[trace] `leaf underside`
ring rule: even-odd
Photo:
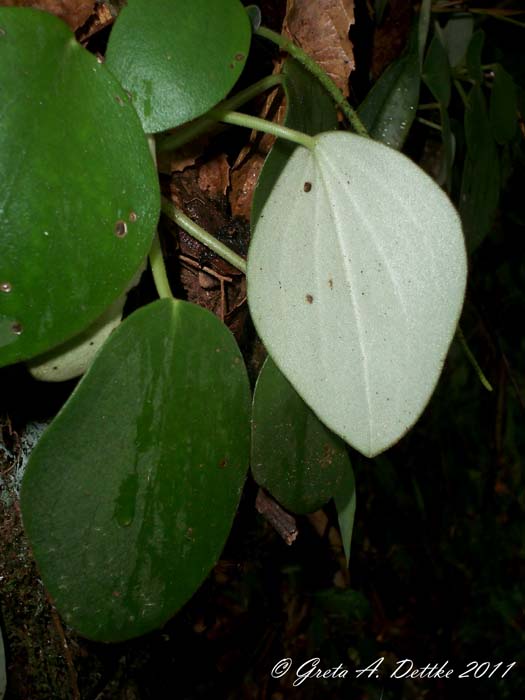
[[[248,297],[254,323],[275,362],[312,410],[332,430],[365,455],[375,456],[398,440],[420,416],[437,382],[462,306],[466,277],[466,256],[459,217],[442,190],[404,155],[368,139],[341,132],[318,135],[313,152],[301,147],[295,151],[259,217],[248,256]]]

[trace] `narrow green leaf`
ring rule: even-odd
[[[240,76],[248,55],[251,37],[251,27],[249,17],[238,0],[137,0],[128,0],[127,6],[121,11],[110,36],[105,62],[132,96],[133,103],[147,133],[159,132],[187,122],[205,113],[225,97]]]
[[[485,97],[482,89],[480,85],[475,85],[471,90],[468,97],[468,102],[465,111],[464,123],[466,143],[468,152],[471,157],[475,156],[482,150],[493,144],[494,140],[488,115]]]
[[[87,638],[114,642],[141,635],[161,625],[179,609],[196,590],[220,555],[236,510],[248,466],[250,429],[250,394],[246,373],[237,345],[226,327],[212,314],[186,302],[162,299],[134,313],[114,331],[75,391],[33,451],[23,481],[21,497],[23,520],[43,580],[66,622]]]
[[[459,217],[445,194],[426,174],[403,155],[376,142],[349,133],[337,132],[318,135],[314,149],[296,148],[258,219],[248,255],[248,298],[254,323],[272,358],[303,399],[330,429],[368,457],[379,453],[401,438],[421,414],[436,384],[459,317],[466,280],[466,256]]]
[[[494,78],[490,102],[490,120],[494,137],[498,143],[502,145],[511,141],[516,134],[518,121],[518,112],[516,84],[512,78],[502,66],[498,64],[494,71]]]
[[[416,114],[416,110],[419,98],[420,86],[420,70],[417,26],[412,32],[407,53],[390,65],[376,82],[359,108],[358,113],[369,133],[372,138],[396,149],[400,149],[405,141]]]
[[[439,180],[439,184],[446,187],[447,191],[450,192],[452,185],[452,170],[455,158],[456,142],[455,136],[452,130],[450,120],[447,109],[441,105],[440,110],[441,124],[442,130],[441,132],[443,145],[444,155],[442,167],[442,173]]]
[[[422,0],[419,12],[418,29],[418,46],[420,67],[422,66],[430,23],[432,0]]]
[[[498,203],[501,183],[499,158],[489,118],[484,94],[479,83],[471,89],[465,114],[465,133],[467,148],[467,154],[464,165],[462,178],[459,208],[464,228],[468,251],[474,251],[490,231]]]
[[[355,518],[356,506],[356,492],[354,472],[351,466],[347,474],[347,479],[343,489],[334,495],[334,499],[337,511],[339,525],[347,566],[348,566],[350,558],[352,537]]]
[[[477,30],[472,36],[468,46],[465,59],[467,71],[471,79],[481,84],[483,78],[482,65],[482,53],[485,37],[483,30]]]
[[[452,16],[443,29],[443,34],[444,44],[449,58],[450,66],[453,68],[457,67],[464,62],[466,54],[473,32],[474,24],[474,20],[472,14],[458,14]]]
[[[468,154],[465,160],[462,177],[459,209],[464,229],[468,252],[472,253],[480,244],[490,231],[498,205],[500,190],[500,167],[498,155],[495,144],[488,143],[484,148],[472,154]]]
[[[451,89],[450,68],[447,54],[440,35],[437,31],[433,37],[428,50],[423,66],[422,79],[438,102],[446,109],[450,101]]]
[[[376,25],[381,25],[383,18],[386,8],[389,3],[389,0],[374,0],[374,16]]]
[[[160,204],[157,177],[140,122],[124,91],[107,69],[77,43],[66,25],[54,16],[27,8],[0,8],[0,179],[3,188],[0,212],[0,366],[35,356],[74,336],[96,319],[122,292],[148,253],[158,218]]]
[[[351,472],[351,466],[346,445],[321,423],[278,369],[272,360],[268,357],[259,375],[253,399],[252,428],[252,472],[257,483],[262,486],[284,507],[292,512],[302,514],[318,510],[345,487]]]
[[[334,130],[338,128],[337,110],[331,98],[316,78],[296,60],[289,58],[283,64],[282,73],[285,77],[284,88],[286,96],[287,109],[284,121],[284,126],[312,135],[327,131]],[[266,159],[258,179],[254,194],[251,213],[251,224],[254,228],[260,212],[272,190],[278,178],[296,147],[292,142],[278,139],[273,146]]]

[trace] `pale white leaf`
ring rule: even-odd
[[[426,405],[438,380],[462,307],[466,278],[466,255],[459,216],[443,191],[407,157],[377,142],[346,132],[319,134],[314,150],[297,147],[263,208],[255,230],[248,258],[248,299],[256,328],[277,365],[322,422],[365,455],[374,456],[396,442],[416,421]]]

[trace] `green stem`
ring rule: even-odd
[[[267,120],[242,113],[223,110],[222,108],[214,108],[208,114],[225,123],[262,131],[293,142],[303,146],[311,150],[315,147],[316,142],[315,138],[303,133],[283,126]]]
[[[161,208],[163,213],[190,235],[210,249],[244,274],[246,274],[246,261],[240,256],[218,240],[194,222],[165,197],[161,197]]]
[[[478,8],[470,8],[469,11],[474,14],[483,15],[487,16],[491,18],[513,24],[522,28],[525,28],[525,23],[521,21],[514,19],[510,16],[494,12],[488,9]],[[516,14],[522,13],[520,10]]]
[[[157,292],[160,298],[174,298],[170,288],[159,238],[158,233],[156,233],[150,250],[149,257],[151,267],[154,281]]]
[[[417,121],[431,128],[432,128],[441,132],[442,131],[442,127],[440,125],[421,117],[417,117]]]
[[[483,372],[474,355],[470,349],[460,326],[458,325],[456,332],[456,335],[464,351],[466,356],[482,384],[487,391],[492,392],[493,388]]]
[[[354,129],[357,134],[367,137],[368,133],[363,123],[355,111],[350,106],[341,91],[330,78],[309,55],[296,45],[281,35],[265,27],[260,27],[255,34],[273,42],[300,62],[307,70],[311,72],[329,93]]]
[[[440,109],[440,105],[437,101],[433,103],[429,103],[423,104],[418,105],[417,110],[419,111],[438,110]]]
[[[459,80],[455,79],[453,80],[454,84],[462,100],[465,107],[468,107],[468,98]]]
[[[174,298],[171,291],[160,244],[158,232],[156,231],[149,254],[149,258],[156,290],[160,298],[167,298],[172,299]],[[149,150],[156,168],[157,164],[155,145],[155,140],[153,135],[149,134],[147,138]]]
[[[157,152],[162,152],[170,150],[176,150],[185,144],[195,139],[215,126],[217,121],[208,113],[186,125],[182,126],[174,133],[160,138],[157,144]],[[232,97],[222,102],[216,109],[221,109],[227,111],[235,110],[265,91],[280,85],[284,82],[284,76],[280,75],[271,75],[264,78],[243,90]]]

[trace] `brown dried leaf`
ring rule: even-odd
[[[202,164],[199,169],[198,180],[198,184],[201,190],[207,193],[208,196],[216,199],[222,196],[226,195],[230,182],[230,167],[225,153],[222,153]]]
[[[249,221],[254,191],[264,161],[275,141],[275,137],[269,134],[263,134],[252,130],[248,144],[242,148],[232,168],[231,181],[231,191],[229,197],[232,215],[243,217]],[[280,123],[284,120],[286,110],[282,93],[274,91],[266,99],[263,107],[258,116]]]
[[[232,188],[229,199],[232,213],[233,216],[245,217],[249,221],[254,190],[265,159],[265,156],[259,152],[254,152],[245,161],[242,165],[232,171]]]
[[[354,0],[318,0],[314,3],[310,0],[287,0],[287,10],[282,32],[309,54],[332,79],[342,91],[345,96],[349,95],[348,84],[348,78],[355,66],[353,54],[353,46],[348,36],[350,27],[354,24]]]
[[[94,11],[95,0],[0,0],[0,6],[8,6],[31,7],[42,10],[55,15],[59,17],[66,22],[73,31],[75,31],[84,24]]]

